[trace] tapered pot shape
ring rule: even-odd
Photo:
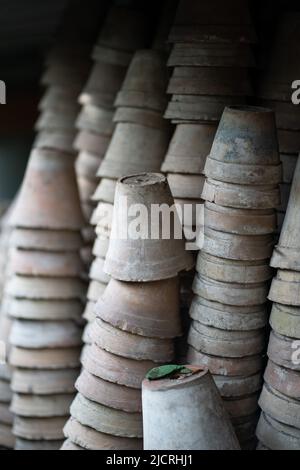
[[[179,234],[181,230],[174,203],[166,178],[159,174],[150,173],[124,177],[118,182],[116,191],[112,231],[109,247],[104,268],[107,273],[116,279],[134,282],[160,280],[175,277],[181,270],[188,270],[192,268],[193,262],[191,254],[185,251],[183,236]],[[128,214],[135,207],[141,209],[139,224],[143,234],[137,237],[132,225],[132,217]],[[154,210],[163,204],[169,214],[170,208],[174,209],[172,217],[167,216],[156,218],[153,214]],[[164,234],[163,230],[170,221],[169,233]],[[120,235],[120,227],[125,228],[125,232]],[[124,202],[128,209],[124,211]],[[177,239],[175,236],[178,230]]]
[[[265,372],[264,378],[266,383],[273,387],[274,389],[287,396],[294,399],[299,400],[300,396],[300,376],[299,372],[290,370],[276,364],[269,360],[268,365]]]
[[[269,299],[276,303],[298,307],[300,307],[300,272],[288,270],[279,269],[277,272],[277,276],[273,279],[269,295]]]
[[[11,225],[24,228],[48,229],[61,230],[80,230],[84,224],[84,220],[81,211],[79,196],[76,181],[73,156],[53,150],[39,149],[32,151],[24,179],[17,202],[11,217]]]
[[[299,251],[300,247],[299,235],[300,225],[300,163],[298,158],[298,160],[294,175],[291,192],[290,193],[288,206],[283,225],[278,245],[275,247],[271,261],[271,266],[278,268],[300,271]]]
[[[117,96],[115,103],[115,107],[133,107],[150,109],[156,111],[163,112],[167,104],[166,87],[167,89],[168,75],[164,55],[154,50],[149,49],[145,50],[140,50],[136,52],[132,60],[121,88]]]
[[[173,450],[181,449],[192,450],[239,450],[238,442],[216,386],[213,381],[208,369],[197,367],[197,373],[176,379],[164,379],[153,381],[147,379],[143,381],[142,393],[144,438],[144,448],[154,450],[166,449]]]
[[[268,355],[271,360],[278,365],[282,366],[288,369],[293,370],[300,372],[299,350],[298,345],[298,341],[294,338],[287,337],[279,334],[272,331],[270,336],[268,348]]]
[[[299,307],[295,307],[290,305],[285,305],[279,304],[274,302],[272,308],[270,320],[271,328],[277,333],[289,337],[300,339],[300,311]]]
[[[262,413],[260,418],[256,432],[257,436],[261,443],[269,450],[299,450],[300,444],[300,433],[299,429],[287,425],[274,419],[269,415],[265,413]]]
[[[10,246],[26,250],[41,250],[44,252],[75,252],[79,250],[83,243],[80,232],[60,230],[49,230],[23,229],[17,228],[12,231],[10,242]]]
[[[181,332],[180,310],[179,287],[178,277],[172,279],[158,282],[136,283],[127,283],[111,279],[108,286],[103,295],[96,305],[95,312],[100,318],[118,328],[136,334],[149,337],[170,338],[180,336]]]

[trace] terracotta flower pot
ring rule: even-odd
[[[296,400],[299,400],[300,394],[299,389],[300,380],[300,376],[298,372],[290,370],[280,366],[269,360],[264,376],[265,382],[279,392],[287,396]]]
[[[39,132],[35,140],[33,145],[35,148],[46,149],[56,149],[63,152],[68,153],[75,153],[73,146],[75,135],[75,130],[66,131],[58,129],[46,129]]]
[[[68,110],[63,113],[59,113],[55,110],[47,110],[42,113],[37,120],[34,127],[35,131],[39,132],[40,131],[44,131],[48,130],[55,131],[61,131],[69,133],[74,131],[74,126],[78,112],[77,108],[73,110]]]
[[[15,447],[15,438],[13,434],[12,433],[11,426],[3,423],[0,423],[0,446],[6,449],[14,449]]]
[[[113,111],[102,108],[97,107],[93,105],[85,105],[84,107],[78,116],[76,122],[76,129],[83,130],[101,135],[101,136],[110,137],[114,131],[113,116]]]
[[[67,439],[63,444],[60,450],[63,451],[83,451],[86,449],[83,449],[79,446],[75,444],[70,440]]]
[[[90,279],[97,281],[103,284],[108,284],[110,280],[110,277],[106,274],[105,273],[103,269],[105,260],[101,258],[96,258],[92,263],[89,275]]]
[[[43,418],[62,417],[67,416],[71,402],[74,397],[72,394],[67,395],[45,395],[41,396],[37,395],[32,395],[18,394],[14,393],[11,406],[11,409],[13,413],[19,416],[34,418]]]
[[[17,438],[16,441],[15,447],[14,449],[18,451],[56,451],[60,450],[60,449],[63,444],[63,440],[45,441],[38,441],[40,440],[34,441],[25,439]]]
[[[13,432],[16,436],[29,440],[38,441],[44,440],[45,441],[52,441],[61,440],[64,438],[63,433],[63,428],[67,419],[64,417],[39,418],[35,418],[16,416],[14,421]]]
[[[269,385],[268,386],[265,382],[262,393],[259,400],[259,404],[264,413],[271,416],[275,419],[282,423],[299,429],[299,401],[286,396],[279,392]]]
[[[96,155],[101,158],[104,157],[106,151],[110,141],[110,136],[105,136],[86,130],[82,130],[78,132],[74,143],[74,148],[79,151],[83,151],[93,155]]]
[[[46,300],[34,300],[20,299],[11,297],[7,299],[6,305],[7,313],[10,317],[27,320],[51,321],[72,320],[79,324],[81,323],[81,318],[83,307],[82,303],[77,300],[67,300],[57,301],[53,300],[50,302]]]
[[[285,305],[273,303],[271,315],[270,319],[270,323],[272,328],[275,332],[284,336],[300,339],[300,309],[289,305]]]
[[[16,347],[12,347],[10,355],[10,363],[13,367],[17,367],[26,369],[49,370],[55,370],[80,367],[80,354],[81,348],[52,349],[25,349]]]
[[[76,231],[41,230],[23,229],[14,229],[11,236],[10,242],[11,246],[22,249],[49,251],[63,252],[76,251],[80,249],[83,242],[80,233]]]
[[[92,198],[93,200],[98,202],[101,201],[113,204],[114,203],[114,199],[116,187],[116,180],[106,178],[102,178],[96,189],[96,190]]]
[[[300,273],[295,271],[278,269],[277,276],[273,279],[269,295],[269,299],[277,303],[300,307],[300,294],[299,289],[300,277]]]
[[[39,278],[39,277],[34,278],[25,276],[19,276],[15,275],[8,283],[6,290],[7,294],[20,299],[43,300],[68,300],[73,299],[84,300],[85,296],[85,284],[80,280],[76,278],[62,278],[56,279],[52,277]]]
[[[176,174],[168,174],[168,181],[172,194],[174,198],[195,199],[200,201],[205,180],[205,177],[201,175],[194,175]]]
[[[118,107],[114,115],[113,120],[116,123],[124,123],[139,124],[149,128],[158,129],[166,129],[166,131],[170,131],[170,126],[168,122],[164,119],[162,113],[157,111],[154,111],[150,109],[142,108],[122,107]]]
[[[48,395],[57,394],[71,394],[75,393],[75,382],[79,372],[77,369],[72,369],[48,371],[27,370],[17,368],[19,369],[14,370],[11,386],[13,392],[20,394]]]
[[[77,175],[77,179],[84,179],[89,180],[90,188],[88,199],[86,197],[84,200],[90,199],[97,186],[96,173],[100,164],[101,164],[102,158],[97,155],[90,153],[86,151],[81,151],[79,154],[75,164],[76,173]],[[86,181],[86,185],[89,183]]]
[[[96,302],[101,298],[107,286],[107,284],[104,284],[98,281],[91,281],[89,285],[88,291],[87,294],[87,298],[89,301]]]
[[[220,393],[223,398],[240,398],[254,393],[260,391],[262,384],[262,377],[260,372],[255,374],[243,377],[229,377],[222,375],[213,375],[214,380]]]
[[[270,416],[262,412],[258,425],[257,430],[257,436],[266,448],[266,446],[271,450],[298,450],[300,443],[300,434],[299,429],[289,426],[278,421],[274,419]]]

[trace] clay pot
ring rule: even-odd
[[[72,368],[78,368],[80,365],[80,352],[81,348],[77,348],[55,349],[51,350],[47,349],[40,349],[36,350],[32,349],[25,349],[16,347],[12,347],[10,355],[10,364],[14,367],[42,370],[46,369],[50,370],[54,370]]]
[[[72,157],[59,151],[38,149],[32,151],[21,190],[11,217],[11,225],[23,228],[49,229],[60,230],[80,230],[84,223],[84,221],[81,211]]]
[[[80,249],[83,242],[79,232],[67,231],[21,229],[14,229],[11,235],[10,245],[22,249],[35,250],[63,252],[76,251]]]
[[[77,277],[83,272],[84,268],[83,264],[78,253],[47,253],[39,251],[12,250],[10,257],[11,268],[14,273],[26,276],[67,277]]]
[[[261,283],[267,281],[272,278],[273,272],[271,268],[267,265],[267,260],[259,261],[241,261],[229,260],[224,258],[220,258],[201,252],[198,257],[197,261],[196,270],[200,275],[213,280],[231,283],[250,284]]]
[[[102,433],[118,436],[133,438],[141,438],[143,433],[142,428],[142,415],[139,413],[129,413],[122,411],[113,409],[90,401],[83,397],[82,395],[78,394],[73,402],[71,406],[71,416],[82,424]]]
[[[98,347],[102,348],[111,353],[136,360],[150,360],[154,362],[171,362],[174,358],[174,345],[171,339],[150,338],[136,335],[117,329],[97,318],[92,324],[91,333],[91,339]]]
[[[83,451],[86,449],[83,449],[75,444],[70,440],[66,440],[63,444],[60,450],[63,451]]]
[[[300,382],[300,377],[299,373],[282,367],[276,364],[269,360],[268,365],[265,372],[264,379],[267,384],[286,396],[299,400],[300,396],[300,390],[299,386]]]
[[[263,210],[277,208],[281,202],[279,185],[262,185],[258,186],[250,185],[243,185],[226,183],[208,178],[204,184],[202,195],[202,199],[226,207],[242,209],[256,209]]]
[[[198,372],[193,375],[178,379],[163,379],[155,381],[144,380],[142,392],[143,396],[144,442],[144,449],[177,449],[210,450],[223,450],[228,449],[235,450],[239,449],[239,445],[215,384],[207,369],[198,367]],[[189,403],[197,403],[197,407],[190,407]],[[216,436],[211,440],[211,435]],[[180,415],[180,427],[178,424]]]
[[[201,124],[180,124],[177,125],[163,164],[161,168],[162,172],[179,173],[203,174],[206,159],[210,152],[211,147],[217,127],[212,124],[205,125]]]
[[[62,440],[54,441],[34,441],[23,439],[17,438],[14,450],[21,451],[56,451],[60,450],[61,446],[63,445],[63,441]]]
[[[162,113],[157,111],[153,111],[149,109],[141,108],[122,107],[118,107],[114,115],[113,121],[116,123],[127,123],[138,124],[142,125],[146,127],[157,129],[165,129],[169,131],[170,129],[169,123],[164,119]]]
[[[188,360],[197,363],[201,364],[209,369],[212,374],[217,375],[222,375],[232,377],[242,376],[246,376],[254,374],[258,372],[262,369],[263,365],[263,359],[261,355],[257,356],[253,356],[241,358],[229,358],[207,355],[201,352],[196,351],[193,347],[189,347],[188,352]]]
[[[11,426],[3,423],[0,423],[0,446],[4,448],[5,449],[14,449],[15,445],[15,438],[13,434],[12,433]]]
[[[201,175],[170,174],[169,174],[168,177],[168,181],[172,194],[174,198],[195,199],[201,199],[203,187],[205,181],[205,177]]]
[[[280,156],[282,164],[283,172],[283,183],[286,183],[290,185],[292,183],[296,167],[298,157],[297,155],[281,154]]]
[[[123,176],[141,172],[154,171],[159,171],[169,143],[169,133],[165,127],[161,129],[157,129],[131,123],[118,123],[103,161],[96,176],[108,178],[117,179]]]
[[[116,180],[109,179],[105,178],[102,178],[92,198],[93,200],[98,202],[101,201],[113,204],[114,202],[115,193],[116,185]]]
[[[242,397],[248,395],[253,394],[261,389],[262,385],[262,378],[261,373],[257,373],[252,375],[243,377],[229,377],[222,375],[213,375],[213,378],[222,397],[223,398],[233,398]]]
[[[130,64],[124,81],[115,101],[115,107],[123,106],[128,107],[139,107],[153,110],[163,112],[167,103],[167,98],[165,92],[167,87],[168,77],[164,55],[154,50],[146,49],[148,50],[140,50],[136,52]]]
[[[74,396],[72,394],[66,395],[45,395],[41,396],[37,395],[32,395],[18,394],[14,393],[11,406],[11,410],[15,415],[26,417],[49,418],[63,416],[67,416],[71,402]]]
[[[97,281],[103,284],[108,284],[110,280],[110,277],[106,274],[105,273],[103,269],[105,260],[101,258],[96,258],[92,263],[89,275],[90,279]]]
[[[73,110],[68,110],[63,113],[59,113],[55,110],[47,110],[42,113],[37,120],[34,127],[35,131],[39,132],[40,131],[52,130],[53,131],[57,130],[69,133],[74,131],[74,127],[78,111],[77,109]]]
[[[98,134],[103,136],[110,137],[114,131],[113,116],[113,111],[102,108],[97,107],[93,105],[86,105],[82,110],[78,116],[76,122],[76,129],[83,130]]]
[[[248,71],[242,68],[237,68],[225,67],[221,68],[217,67],[188,67],[183,66],[179,67],[175,67],[167,89],[168,94],[206,95],[235,96],[251,96],[253,92],[248,75]]]
[[[190,43],[178,43],[173,45],[173,48],[168,60],[168,66],[171,67],[177,66],[222,67],[251,67],[255,66],[255,61],[251,47],[245,44],[227,44],[204,42],[206,43],[196,44],[192,42]]]
[[[260,440],[264,446],[271,450],[298,450],[300,442],[300,433],[299,429],[287,425],[274,419],[270,416],[262,412],[258,425],[257,430],[257,435]]]
[[[169,207],[173,207],[173,201],[166,177],[158,174],[142,174],[123,178],[117,183],[112,232],[104,270],[115,279],[134,282],[160,280],[175,277],[181,270],[190,270],[193,264],[191,255],[184,250],[184,239],[174,239],[174,227],[171,228],[169,240],[160,238],[161,231],[159,225],[155,224],[155,230],[158,235],[157,239],[149,239],[149,233],[142,239],[132,240],[129,232],[127,239],[121,239],[118,233],[118,227],[128,227],[129,219],[123,203],[126,196],[129,209],[132,204],[143,204],[148,216],[142,216],[141,227],[149,232],[149,220],[150,208],[154,204],[165,204]],[[180,223],[174,212],[174,221],[180,231]],[[150,217],[151,228],[155,221]]]
[[[237,422],[238,424],[241,419],[247,419],[251,415],[257,413],[258,409],[258,400],[260,394],[257,393],[244,397],[236,399],[223,399],[225,408],[229,415],[234,426]]]
[[[225,357],[243,357],[257,355],[263,351],[265,343],[265,339],[264,330],[246,331],[241,332],[235,331],[227,331],[203,325],[199,322],[193,321],[189,332],[188,343],[196,350],[211,355]]]
[[[139,283],[126,283],[111,279],[103,297],[96,303],[95,312],[101,319],[122,330],[135,334],[149,337],[168,338],[173,338],[181,335],[180,307],[179,302],[179,285],[177,277],[166,281]]]
[[[88,179],[90,183],[93,187],[89,194],[88,199],[86,197],[84,200],[90,199],[91,195],[97,186],[96,173],[100,164],[101,164],[102,158],[97,155],[90,153],[86,151],[81,151],[78,156],[75,165],[77,177],[82,178]]]
[[[91,428],[84,426],[75,419],[71,417],[64,428],[64,432],[67,438],[71,439],[76,445],[80,445],[83,449],[90,450],[142,450],[142,440],[138,439],[118,437],[111,435],[101,433]]]
[[[27,349],[34,349],[74,347],[81,345],[81,328],[71,321],[53,322],[48,321],[40,322],[24,320],[15,320],[13,323],[10,339],[11,345]]]
[[[89,285],[88,291],[87,294],[87,299],[90,301],[97,302],[102,296],[107,286],[107,284],[100,283],[99,281],[91,281]]]
[[[83,370],[80,375],[76,383],[76,387],[79,393],[89,400],[107,406],[107,407],[125,411],[131,413],[138,413],[142,411],[141,395],[139,390],[118,385],[111,382],[105,381],[91,374],[85,370]]]
[[[272,328],[275,332],[284,336],[300,339],[300,312],[299,308],[287,305],[283,305],[275,303],[273,303],[271,316],[270,319],[270,323]]]
[[[43,85],[50,86],[56,86],[68,88],[72,82],[72,89],[76,89],[80,87],[86,81],[89,70],[90,65],[88,60],[80,63],[76,62],[72,64],[70,62],[66,63],[58,63],[49,65],[46,70],[42,77],[41,82]]]
[[[13,433],[18,437],[30,440],[39,441],[43,440],[48,441],[62,440],[64,438],[63,433],[63,428],[66,421],[65,417],[38,418],[28,417],[22,417],[17,415],[14,420]]]
[[[75,136],[75,131],[70,130],[69,132],[65,131],[45,129],[39,132],[33,144],[33,148],[48,149],[56,149],[63,152],[68,153],[75,153],[74,151],[73,144]]]
[[[5,403],[10,403],[12,394],[9,383],[1,379],[0,382],[0,401],[2,404]]]
[[[223,232],[219,232],[206,227],[205,226],[204,235],[204,243],[202,249],[205,253],[215,256],[228,259],[248,261],[252,261],[265,260],[271,256],[274,241],[272,235],[265,235],[253,236],[230,234]]]
[[[82,130],[78,132],[74,143],[74,148],[79,151],[87,152],[89,154],[96,155],[101,158],[104,157],[106,151],[110,141],[110,136],[105,136],[86,130]]]
[[[265,306],[231,306],[212,301],[196,295],[193,299],[189,313],[191,318],[205,325],[226,330],[241,331],[258,330],[266,326],[268,319],[268,313]]]
[[[243,235],[262,235],[271,233],[275,233],[277,222],[275,210],[270,209],[268,210],[254,210],[227,208],[210,202],[206,202],[204,208],[204,213],[205,225],[208,227],[218,231]]]
[[[66,110],[71,109],[71,110],[78,109],[77,99],[78,95],[77,90],[69,88],[57,86],[51,86],[46,90],[44,95],[39,103],[38,110],[43,111],[49,109],[54,109],[62,113]]]
[[[270,336],[268,348],[268,355],[272,362],[291,370],[300,371],[299,356],[297,352],[298,348],[296,343],[296,349],[295,346],[295,339],[283,336],[272,331]],[[292,360],[295,358],[297,360]]]
[[[21,299],[42,300],[66,300],[73,299],[84,300],[85,296],[85,284],[77,278],[61,278],[57,279],[53,278],[33,278],[25,276],[19,276],[15,275],[8,283],[6,291],[8,295]]]
[[[95,303],[90,301],[88,303],[87,301],[84,312],[83,317],[87,322],[89,322],[93,321],[96,317],[95,312],[94,314]]]
[[[12,383],[11,385],[13,392],[24,394],[44,395],[55,394],[68,394],[74,393],[75,389],[74,385],[77,377],[78,377],[78,370],[74,369],[68,370],[44,371],[16,369],[13,374]]]
[[[99,202],[96,208],[93,212],[90,222],[93,226],[99,225],[103,227],[108,231],[111,231],[114,206],[114,205],[110,203]]]
[[[0,403],[0,408],[1,422],[8,425],[12,425],[14,417],[12,413],[11,408],[8,403]]]
[[[268,291],[269,287],[267,283],[253,284],[229,283],[220,281],[216,281],[198,274],[197,274],[194,280],[193,287],[193,292],[198,295],[212,301],[222,303],[227,305],[246,306],[261,305],[265,303],[267,299]]]
[[[277,276],[273,279],[271,287],[268,298],[274,302],[284,304],[295,306],[300,306],[300,293],[299,289],[300,283],[300,273],[298,272],[279,269],[277,272]]]
[[[72,320],[80,324],[83,306],[81,302],[77,300],[63,300],[59,301],[35,300],[33,301],[25,299],[20,299],[11,297],[7,299],[6,308],[7,313],[10,317],[28,320],[47,320],[51,321]]]
[[[259,401],[259,405],[265,414],[269,415],[280,422],[299,429],[300,426],[299,409],[300,404],[299,401],[288,397],[279,392],[269,385],[265,383]]]
[[[154,362],[147,360],[142,361],[142,360],[137,361],[129,358],[122,357],[112,354],[105,350],[100,348],[95,344],[84,349],[81,360],[85,369],[92,374],[107,381],[133,388],[139,389],[147,372],[156,366]]]

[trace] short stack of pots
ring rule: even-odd
[[[169,143],[170,133],[168,123],[162,118],[166,103],[167,72],[164,55],[158,51],[150,49],[136,51],[131,62],[124,81],[115,101],[116,111],[113,119],[116,125],[111,141],[97,174],[101,179],[93,198],[97,205],[91,220],[91,225],[97,225],[96,231],[97,237],[94,247],[94,254],[95,258],[90,271],[90,284],[88,294],[88,303],[85,316],[88,321],[93,319],[93,306],[102,294],[109,280],[103,269],[111,228],[116,182],[120,177],[145,171],[159,171],[161,164]],[[88,333],[84,340],[88,342]]]
[[[173,226],[170,239],[163,239],[161,234],[158,238],[151,238],[148,221],[152,227],[151,204],[160,204],[173,205],[173,200],[166,178],[160,174],[148,173],[121,178],[117,184],[111,237],[104,270],[112,277],[103,296],[98,302],[95,309],[96,317],[90,328],[92,345],[86,347],[82,358],[83,370],[76,384],[79,393],[71,407],[71,418],[65,428],[65,434],[68,440],[64,447],[71,443],[89,450],[133,450],[142,448],[143,425],[142,420],[141,385],[146,373],[157,364],[169,363],[174,360],[174,338],[181,334],[178,275],[179,271],[191,268],[192,258],[185,252],[183,239],[175,239]],[[141,228],[145,236],[142,240],[129,231],[122,238],[119,227],[128,228],[132,217],[124,210],[123,197],[127,198],[128,208],[142,204],[145,210],[145,216],[141,221]]]
[[[243,106],[225,108],[205,169],[206,179],[202,196],[205,201],[204,214],[204,242],[198,257],[193,289],[195,295],[190,310],[192,322],[188,340],[189,346],[188,359],[189,363],[205,363],[214,376],[243,448],[253,448],[258,408],[258,396],[261,386],[261,377],[265,344],[265,329],[267,322],[267,297],[272,271],[269,266],[269,259],[272,253],[276,219],[275,208],[280,200],[279,184],[282,170],[278,150],[274,113],[268,109]]]
[[[10,220],[11,224],[14,228],[11,238],[12,253],[10,259],[10,268],[12,276],[6,286],[5,311],[13,321],[10,339],[10,364],[13,368],[12,385],[13,396],[11,410],[15,415],[13,431],[17,438],[16,449],[23,450],[52,450],[60,447],[63,436],[62,430],[69,412],[69,408],[74,396],[74,384],[79,371],[82,328],[82,313],[85,296],[85,285],[80,278],[83,268],[80,256],[80,249],[82,245],[81,232],[84,222],[77,188],[73,155],[50,149],[33,149],[31,154],[22,186]]]
[[[300,219],[300,163],[298,159],[295,172],[287,210],[278,244],[274,250],[271,262],[271,266],[278,269],[277,274],[272,283],[269,295],[269,299],[273,302],[270,323],[272,330],[269,342],[268,353],[269,360],[264,378],[264,386],[259,402],[262,412],[257,430],[258,439],[263,446],[272,450],[299,450],[300,446],[300,345],[300,303],[299,296],[300,270],[299,253],[300,245],[299,241]]]
[[[297,157],[300,150],[300,108],[296,104],[292,102],[292,95],[294,91],[292,84],[300,75],[300,69],[299,62],[293,59],[299,50],[300,30],[300,16],[299,12],[286,12],[279,20],[276,33],[272,43],[272,50],[268,58],[264,59],[265,67],[260,78],[259,94],[263,106],[266,106],[274,110],[276,117],[280,155],[283,166],[283,176],[281,184],[281,204],[278,208],[277,213],[279,234],[283,222],[289,198],[290,190],[297,161]]]

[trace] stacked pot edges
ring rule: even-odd
[[[120,89],[124,79],[128,65],[136,49],[144,46],[145,38],[145,16],[143,12],[120,6],[113,6],[109,11],[102,27],[101,32],[92,53],[94,64],[88,80],[79,97],[79,103],[83,106],[75,124],[78,131],[74,146],[79,153],[76,163],[76,169],[82,206],[87,225],[83,232],[83,235],[86,245],[82,251],[82,255],[88,269],[92,261],[92,247],[95,237],[95,230],[88,224],[96,205],[92,198],[98,184],[97,171],[108,147],[114,128],[113,118],[114,110],[113,106],[117,93]]]
[[[273,279],[269,295],[269,299],[273,302],[270,323],[272,331],[270,337],[268,351],[269,360],[264,378],[264,386],[259,402],[262,412],[257,430],[257,435],[261,444],[271,450],[299,450],[300,446],[300,364],[299,360],[300,340],[300,309],[299,290],[300,274],[299,251],[300,207],[300,164],[298,159],[291,190],[290,198],[278,245],[275,247],[271,261],[271,266],[278,269],[276,277]]]
[[[74,394],[74,386],[80,364],[82,310],[85,297],[85,285],[81,280],[81,273],[84,268],[80,256],[80,249],[82,245],[81,230],[84,224],[76,181],[73,155],[54,150],[34,149],[31,154],[19,196],[10,221],[14,228],[11,238],[12,252],[10,262],[10,267],[13,274],[6,287],[6,311],[13,321],[10,339],[11,348],[10,361],[13,371],[11,388],[13,392],[11,410],[15,415],[13,431],[17,439],[16,447],[35,450],[44,449],[52,450],[60,447],[63,437],[63,429]]]
[[[272,253],[276,219],[275,209],[280,201],[279,183],[282,171],[278,150],[274,113],[268,109],[248,107],[227,107],[224,112],[204,170],[206,177],[202,197],[205,201],[204,216],[204,244],[198,257],[193,289],[195,295],[189,313],[193,321],[188,338],[189,348],[188,359],[190,363],[205,363],[214,376],[243,448],[253,448],[258,407],[258,394],[260,390],[265,344],[265,328],[267,321],[267,297],[272,271],[269,266],[269,259]]]
[[[296,12],[287,12],[280,18],[275,37],[273,40],[273,46],[270,56],[264,60],[266,67],[262,74],[259,92],[262,104],[274,110],[276,117],[280,155],[283,166],[283,177],[281,183],[281,204],[277,211],[279,234],[283,222],[288,202],[293,176],[297,161],[297,157],[300,150],[300,107],[293,103],[292,96],[295,90],[292,87],[293,82],[300,76],[300,67],[298,61],[294,61],[295,53],[299,52],[300,26],[300,15]]]
[[[76,385],[79,392],[71,407],[71,418],[65,428],[65,436],[75,445],[91,450],[109,449],[124,450],[141,449],[143,432],[141,394],[141,384],[146,373],[157,364],[167,363],[174,360],[174,338],[181,334],[179,298],[178,272],[191,266],[193,259],[184,251],[184,240],[175,239],[173,228],[169,240],[161,238],[151,239],[148,231],[152,204],[174,204],[166,178],[159,174],[150,173],[131,176],[122,178],[117,184],[111,237],[105,265],[105,272],[112,277],[103,295],[96,305],[96,318],[90,328],[91,345],[86,346],[82,357],[83,369]],[[145,239],[137,238],[129,232],[127,237],[121,237],[118,231],[123,224],[128,224],[132,218],[127,212],[122,210],[124,197],[127,197],[129,208],[136,204],[144,204],[146,217],[141,220],[141,227],[145,235]]]
[[[115,129],[109,146],[97,174],[101,179],[93,198],[97,205],[91,220],[92,225],[96,225],[97,238],[94,245],[94,254],[95,258],[90,271],[90,284],[88,294],[88,303],[84,317],[89,321],[94,318],[93,309],[95,303],[102,294],[109,280],[108,276],[104,273],[103,268],[111,230],[116,182],[119,177],[144,171],[159,171],[164,156],[169,142],[170,134],[168,123],[164,121],[162,114],[166,105],[166,98],[165,91],[167,84],[167,72],[163,53],[149,49],[137,51],[131,62],[123,84],[115,100],[116,111],[114,115]],[[84,337],[88,343],[88,332]]]

